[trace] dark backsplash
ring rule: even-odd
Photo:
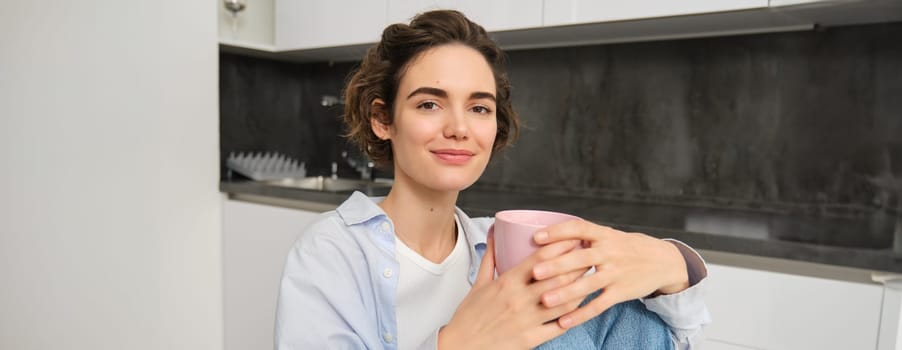
[[[341,151],[348,149],[348,145],[340,135],[343,131],[340,117],[342,112],[341,105],[322,107],[321,100],[322,95],[341,96],[345,78],[355,64],[345,63],[332,65],[323,63],[311,64],[298,64],[220,53],[220,139],[222,175],[226,177],[225,160],[231,152],[278,152],[305,162],[309,174],[324,174],[330,172],[330,163],[340,161]],[[342,174],[350,170],[342,166]]]
[[[515,107],[525,125],[517,145],[495,157],[479,186],[601,191],[682,199],[725,198],[741,202],[813,204],[844,207],[897,208],[901,190],[886,189],[902,182],[902,22],[811,31],[508,52]],[[342,83],[354,64],[296,64],[220,54],[221,157],[233,151],[273,150],[307,161],[310,173],[325,173],[346,146],[339,136],[341,107],[321,107],[321,95],[340,95]]]

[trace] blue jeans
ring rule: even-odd
[[[672,350],[673,346],[668,326],[663,322],[657,314],[647,310],[639,300],[633,300],[615,305],[596,317],[578,326],[571,329],[566,333],[541,345],[535,349],[546,350],[562,350],[603,349],[608,350],[631,349],[651,349]],[[598,296],[601,292],[596,292],[586,298],[583,305]]]

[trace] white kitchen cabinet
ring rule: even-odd
[[[857,0],[795,0],[770,0],[768,4],[772,7],[789,6],[794,5],[798,5],[818,3],[825,3],[825,4],[841,2],[853,2]]]
[[[246,8],[234,15],[223,6],[223,0],[217,0],[219,42],[226,45],[263,50],[273,50],[274,42],[274,0],[245,0]]]
[[[275,313],[279,284],[286,257],[291,247],[304,228],[320,213],[224,199],[222,207],[223,227],[223,284],[225,350],[262,349],[272,349]]]
[[[822,26],[840,26],[865,24],[879,22],[890,22],[902,20],[902,0],[771,0],[770,3],[772,11],[783,16],[794,18],[811,23],[817,23]]]
[[[710,264],[709,268],[708,293],[706,300],[712,315],[713,322],[705,331],[706,339],[705,349],[768,349],[775,350],[788,349],[877,349],[883,299],[883,286],[879,284],[858,283]]]
[[[822,2],[825,0],[769,0],[769,6],[775,7],[784,6],[804,4],[808,4],[813,3]]]
[[[704,0],[685,2],[658,0],[617,1],[607,0],[500,0],[493,1],[452,0],[248,0],[248,9],[239,16],[239,29],[237,35],[230,37],[230,17],[219,2],[221,50],[225,51],[299,62],[359,60],[369,46],[378,41],[384,28],[392,23],[406,23],[417,13],[442,8],[459,10],[491,32],[503,49],[509,50],[672,39],[802,30],[810,30],[817,25],[830,26],[902,21],[902,0]],[[272,34],[270,38],[265,34],[267,21]],[[271,4],[267,20],[267,4]]]
[[[611,0],[544,0],[544,26],[551,26],[575,24],[645,19],[663,17],[699,14],[718,12],[757,9],[768,7],[768,0],[709,0],[687,1],[652,0],[617,1]]]
[[[498,31],[542,27],[543,5],[543,0],[498,0],[494,1],[474,0],[462,0],[458,1],[446,0],[388,0],[387,6],[388,24],[395,23],[407,23],[416,14],[430,10],[439,9],[452,9],[460,11],[473,21],[480,24],[488,31]]]
[[[378,42],[386,23],[386,0],[337,0],[327,1],[305,0],[276,0],[275,13],[276,26],[275,39],[276,46],[280,51],[343,46]]]

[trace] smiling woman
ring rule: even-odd
[[[292,249],[285,266],[277,311],[276,340],[277,349],[351,348],[358,349],[522,349],[540,346],[544,349],[656,349],[687,348],[709,316],[701,297],[706,268],[697,254],[685,245],[578,221],[549,226],[534,239],[544,247],[496,279],[492,238],[487,235],[492,218],[471,218],[455,206],[459,193],[480,178],[491,158],[516,138],[519,126],[509,98],[510,86],[503,71],[502,53],[482,28],[456,11],[432,11],[417,16],[410,24],[394,24],[385,29],[380,43],[371,48],[347,84],[345,118],[351,138],[380,166],[394,168],[395,182],[386,198],[370,198],[356,192],[335,211],[326,213],[308,227]],[[585,249],[572,250],[574,240],[583,241]],[[593,266],[598,272],[583,276]]]
[[[497,130],[495,94],[495,84],[492,72],[482,55],[469,47],[457,44],[440,46],[423,52],[407,69],[399,85],[393,109],[389,110],[384,100],[377,98],[372,103],[371,129],[378,139],[391,145],[396,182],[421,184],[427,187],[443,191],[458,191],[471,185],[477,180],[487,165],[492,153]]]
[[[405,94],[399,92],[402,78],[420,57],[423,52],[447,44],[456,44],[478,53],[479,64],[469,60],[467,64],[482,70],[477,80],[463,82],[470,84],[483,83],[482,90],[473,91],[473,99],[490,99],[495,108],[490,108],[497,119],[498,129],[492,151],[501,150],[515,140],[519,130],[518,119],[511,105],[509,80],[504,72],[504,54],[487,35],[483,29],[462,16],[444,15],[435,11],[431,16],[422,15],[409,24],[395,24],[385,29],[380,43],[369,50],[363,59],[359,68],[350,78],[345,91],[346,108],[344,116],[346,124],[349,128],[348,137],[365,149],[376,163],[385,166],[391,166],[392,154],[391,142],[378,138],[371,129],[371,119],[374,115],[380,117],[380,122],[389,125],[393,123],[396,101],[408,102],[416,91],[447,98],[449,92],[433,85],[443,81],[427,81],[421,86],[416,86]],[[458,63],[453,55],[445,61],[455,66],[439,66],[432,69],[442,69],[451,79],[469,72],[460,69],[463,62]],[[485,75],[485,69],[489,69],[490,75]]]

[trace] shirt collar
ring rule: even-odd
[[[355,191],[350,198],[340,205],[336,210],[346,225],[351,226],[366,222],[378,216],[386,216],[385,212],[378,205],[385,197],[368,197],[361,192]],[[455,206],[455,211],[461,223],[468,242],[473,246],[485,245],[487,240],[486,234],[478,225],[474,223],[464,211]]]
[[[467,239],[471,246],[486,245],[487,241],[486,231],[473,222],[464,211],[459,208],[455,207],[455,211],[460,221]]]
[[[487,248],[487,228],[481,227],[468,217],[469,216],[459,208],[456,207],[455,210],[463,229],[466,239],[469,244],[470,262],[470,267],[468,277],[469,283],[474,284],[477,276],[479,267]]]
[[[368,221],[379,216],[387,216],[383,210],[378,205],[385,197],[369,197],[359,191],[355,191],[349,198],[336,209],[337,212],[347,226],[357,225]],[[470,244],[473,247],[486,245],[486,235],[485,231],[472,221],[466,213],[459,208],[455,207],[455,211],[460,221],[467,240]]]
[[[368,197],[359,191],[355,191],[351,196],[336,209],[337,212],[347,226],[355,225],[366,222],[376,217],[386,215],[384,211],[378,205],[385,197]]]
[[[383,230],[374,224],[384,220],[370,221],[380,216],[389,221],[385,212],[378,205],[385,197],[369,197],[360,192],[355,191],[348,199],[335,210],[347,226],[352,226],[370,222],[371,228],[370,232],[374,233],[377,243],[393,255],[394,251],[394,237],[393,230]],[[487,227],[482,227],[474,221],[463,211],[455,206],[455,211],[462,226],[468,244],[471,257],[471,266],[469,279],[472,284],[475,280],[477,271],[487,246]]]

